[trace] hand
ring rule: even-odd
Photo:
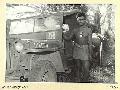
[[[62,25],[63,31],[63,33],[67,33],[65,32],[69,31],[69,25],[68,24],[64,24]]]
[[[92,48],[95,48],[96,46],[92,44]]]

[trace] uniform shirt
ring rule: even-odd
[[[73,54],[73,58],[76,59],[84,60],[88,60],[91,58],[89,58],[91,54],[90,55],[90,50],[89,45],[93,42],[91,41],[92,39],[92,30],[86,25],[82,26],[81,26],[73,30],[73,32],[69,33],[71,32],[66,33],[66,35],[64,35],[64,38],[67,40],[71,40],[71,39],[77,44],[79,45],[74,45]]]
[[[73,38],[74,42],[80,45],[88,45],[89,41],[89,39],[92,37],[89,37],[93,34],[92,33],[91,29],[84,25],[85,26],[82,26],[78,28],[75,29],[73,33],[74,38],[73,36]]]

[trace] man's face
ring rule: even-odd
[[[78,17],[77,20],[80,25],[84,25],[86,22],[86,21],[85,17],[81,16],[82,17]]]

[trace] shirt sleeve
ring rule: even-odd
[[[92,31],[93,30],[89,29],[88,38],[88,40],[89,50],[92,55],[93,50],[92,52]]]

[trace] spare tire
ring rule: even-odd
[[[57,79],[56,70],[53,64],[51,64],[53,63],[47,60],[41,60],[39,61],[38,61],[33,65],[31,70],[30,73],[30,77],[28,78],[28,82],[57,82]]]

